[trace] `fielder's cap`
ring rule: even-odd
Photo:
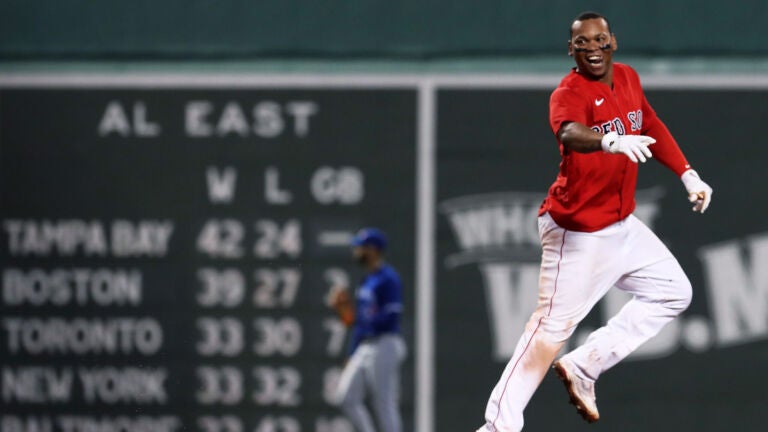
[[[359,230],[352,240],[352,246],[372,246],[380,250],[386,249],[387,243],[386,237],[382,231],[376,228],[370,227]]]

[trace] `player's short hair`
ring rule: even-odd
[[[573,23],[577,21],[582,21],[592,19],[603,19],[606,23],[610,34],[611,33],[609,20],[603,15],[596,12],[590,11],[586,11],[579,14],[571,23],[569,30],[569,38],[572,37],[572,31]]]

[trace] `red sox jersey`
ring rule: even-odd
[[[679,176],[690,167],[678,145],[666,127],[645,98],[637,73],[625,64],[613,63],[613,87],[597,81],[590,80],[573,70],[561,82],[550,97],[550,125],[556,136],[562,125],[568,122],[578,122],[602,134],[613,132],[623,135],[649,135],[657,141],[649,147],[654,157]],[[579,153],[568,149],[558,141],[562,159],[558,175],[540,208],[539,215],[549,212],[554,221],[563,228],[576,231],[594,232],[626,218],[634,211],[638,166],[623,154],[611,154],[603,152]]]

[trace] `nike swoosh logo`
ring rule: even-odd
[[[604,98],[600,98],[602,99],[595,99],[595,104],[598,106],[602,105],[604,101]]]

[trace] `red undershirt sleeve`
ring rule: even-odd
[[[657,142],[649,147],[652,152],[654,158],[672,171],[679,177],[690,167],[682,151],[664,123],[658,118],[655,112],[643,94],[642,113],[643,117],[642,122],[642,134],[649,136],[655,139]]]

